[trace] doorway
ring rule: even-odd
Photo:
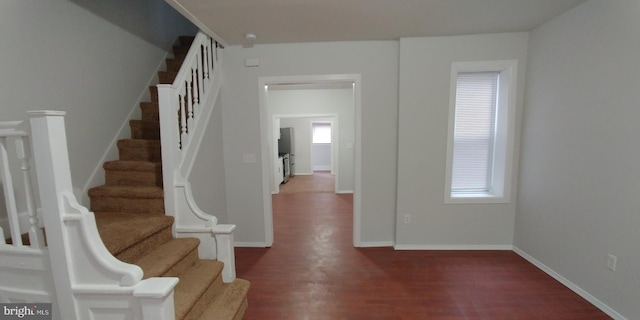
[[[334,139],[332,136],[332,123],[323,121],[311,121],[311,160],[313,172],[320,171],[327,171],[333,174],[335,174],[333,167],[333,153],[332,148]]]
[[[269,107],[274,88],[286,86],[309,89],[314,88],[331,88],[349,86],[352,126],[350,130],[341,125],[340,131],[344,134],[336,143],[332,143],[332,150],[338,149],[337,144],[341,143],[342,147],[339,151],[348,150],[344,152],[338,152],[332,153],[333,163],[332,168],[340,179],[336,179],[337,188],[338,192],[353,194],[353,246],[360,247],[360,238],[361,196],[360,192],[361,152],[360,146],[361,136],[361,94],[360,90],[361,82],[360,75],[319,75],[317,76],[265,77],[259,78],[260,92],[260,104],[262,143],[262,151],[270,161],[263,162],[263,198],[265,202],[265,223],[266,245],[271,246],[274,240],[273,225],[273,214],[271,194],[274,183],[272,172],[277,162],[276,154],[274,150],[275,124],[278,122],[269,111]],[[349,187],[341,187],[340,184],[346,181],[350,183]],[[342,165],[350,165],[352,170],[345,170]],[[337,120],[336,125],[332,126],[333,131],[337,131]],[[298,170],[299,159],[296,159],[296,170]],[[292,109],[290,115],[295,115],[296,109]],[[348,139],[343,139],[346,135]],[[341,158],[346,155],[346,159]]]

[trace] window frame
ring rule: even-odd
[[[497,61],[487,61],[453,62],[451,68],[450,91],[448,123],[445,187],[444,204],[491,203],[511,203],[511,187],[513,163],[517,85],[517,60],[499,60]],[[487,192],[451,192],[452,179],[454,140],[457,83],[459,73],[468,73],[471,72],[499,72],[498,91],[496,102],[496,124],[495,128],[491,176],[492,188]]]

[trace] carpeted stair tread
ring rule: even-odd
[[[189,48],[195,39],[195,36],[180,36],[178,40],[179,40],[180,45],[185,46],[189,46]]]
[[[160,148],[161,144],[160,140],[138,139],[122,139],[117,142],[118,147],[142,148],[145,147],[154,147]]]
[[[186,269],[194,265],[198,258],[197,251],[200,241],[195,238],[181,238],[177,239],[173,239],[165,243],[160,245],[140,259],[133,262],[144,270],[144,278],[164,276],[178,276]],[[191,259],[188,258],[189,255],[193,255]]]
[[[175,79],[178,73],[179,72],[171,71],[162,71],[158,72],[159,83],[162,84],[173,84],[173,82]]]
[[[221,272],[224,265],[220,262],[212,260],[199,260],[194,266],[180,276],[180,280],[174,290],[175,320],[190,319],[196,319],[206,307],[209,303],[211,299],[206,299],[205,295],[215,295],[222,285]]]
[[[162,188],[155,186],[113,186],[105,185],[103,186],[96,187],[89,189],[88,193],[90,197],[111,197],[116,198],[139,199],[161,199],[165,196]]]
[[[241,319],[244,312],[247,306],[247,295],[250,285],[248,281],[241,279],[236,279],[231,283],[224,285],[222,294],[216,297],[216,299],[202,314],[197,320],[228,320]]]
[[[162,167],[162,163],[160,162],[143,161],[123,160],[115,160],[111,161],[108,161],[103,164],[103,168],[106,170],[127,171],[156,171]]]
[[[173,217],[169,216],[155,214],[109,213],[100,213],[96,212],[95,217],[99,233],[107,249],[115,256],[143,240],[167,228],[171,228],[174,220]]]
[[[184,61],[184,58],[169,58],[165,60],[166,70],[166,71],[171,72],[178,72],[181,66]]]
[[[129,121],[130,128],[131,132],[131,137],[134,139],[139,139],[160,140],[160,125],[158,120],[150,120],[152,121],[140,120],[135,119]]]
[[[108,161],[103,164],[103,168],[105,171],[105,177],[106,185],[113,186],[153,186],[162,187],[163,183],[162,178],[162,162],[139,161],[115,160],[113,161]]]
[[[175,56],[177,56],[186,55],[188,52],[190,48],[190,46],[178,45],[174,46],[173,47],[173,52]]]
[[[156,100],[155,101],[149,102],[141,102],[140,105],[141,110],[142,120],[147,121],[159,121],[159,106],[157,100],[157,87],[156,89],[155,98],[151,98]]]
[[[150,161],[161,161],[162,159],[160,140],[134,139],[125,139],[117,141],[117,145],[119,150],[119,160],[125,160]]]

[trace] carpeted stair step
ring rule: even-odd
[[[195,36],[180,36],[178,39],[180,45],[190,47],[195,39]]]
[[[95,214],[97,227],[100,235],[107,249],[117,258],[125,262],[132,263],[147,254],[155,248],[173,239],[171,229],[174,221],[173,217],[158,214],[130,213],[114,213],[96,212]]]
[[[156,162],[160,162],[162,157],[161,154],[161,145],[159,140],[131,139],[118,140],[117,145],[119,150],[120,160],[147,161]]]
[[[165,60],[166,70],[166,71],[173,72],[178,72],[181,66],[184,61],[184,58],[169,58]]]
[[[157,87],[155,87],[156,89],[156,95],[155,102],[144,102],[140,103],[141,112],[143,121],[159,121],[159,106],[157,100]]]
[[[130,126],[132,139],[160,140],[160,126],[159,121],[130,120],[129,124]]]
[[[143,186],[102,186],[92,188],[87,192],[91,200],[91,211],[96,212],[121,212],[125,213],[129,212],[138,213],[151,213],[164,214],[164,198],[163,189],[159,187]]]
[[[179,45],[175,45],[174,47],[173,45],[173,51],[174,57],[178,58],[179,59],[186,56],[189,50],[190,50],[190,46]]]
[[[144,278],[164,276],[171,277],[177,277],[196,264],[199,260],[198,253],[199,240],[195,238],[181,238],[177,239],[173,239],[165,243],[160,245],[141,258],[133,262],[144,270]]]
[[[197,320],[218,320],[222,319],[235,320],[241,320],[244,313],[248,305],[247,295],[250,285],[248,281],[241,279],[235,279],[232,283],[224,284],[222,294],[216,297],[216,298]]]
[[[162,172],[162,166],[161,162],[135,161],[126,161],[116,160],[106,162],[102,165],[105,171],[106,185],[129,186],[153,186],[162,187],[163,183]]]
[[[176,77],[178,73],[179,72],[171,71],[159,71],[158,74],[159,83],[162,84],[172,84]]]
[[[199,260],[194,266],[180,276],[180,280],[174,290],[175,320],[186,320],[197,319],[208,306],[214,297],[220,294],[223,287],[223,283],[221,274],[223,267],[223,263],[211,260]]]

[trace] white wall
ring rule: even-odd
[[[25,110],[49,109],[67,111],[66,121],[73,183],[75,188],[83,188],[96,168],[100,167],[100,160],[128,115],[144,92],[170,46],[179,34],[194,34],[193,26],[161,1],[149,0],[130,2],[83,3],[89,10],[66,0],[5,0],[0,2],[0,60],[2,64],[0,75],[0,119],[5,120],[17,120],[26,119]]]
[[[215,103],[210,122],[201,145],[191,173],[188,178],[191,184],[194,199],[199,208],[206,213],[216,216],[219,223],[228,223],[227,209],[226,204],[226,192],[223,148],[224,144],[221,99],[218,95],[218,99]]]
[[[383,242],[392,243],[394,236],[396,157],[397,139],[397,89],[398,47],[395,41],[357,42],[257,45],[252,48],[233,46],[225,48],[223,70],[224,74],[223,109],[225,144],[225,167],[227,175],[226,184],[228,193],[227,204],[230,222],[237,224],[236,242],[259,243],[266,240],[264,214],[266,206],[270,206],[270,199],[263,197],[263,175],[261,163],[242,163],[243,154],[255,154],[261,159],[259,92],[259,77],[269,77],[330,74],[360,74],[362,81],[362,209],[362,242]],[[260,67],[244,68],[244,58],[260,58]]]
[[[505,204],[444,204],[444,199],[451,64],[456,61],[505,60],[518,60],[518,75],[517,120],[522,107],[528,36],[525,32],[508,34],[499,34],[425,38],[406,38],[400,40],[400,76],[398,168],[396,247],[401,248],[510,248],[512,243],[515,209],[515,201]],[[404,214],[411,214],[411,223],[404,223]]]
[[[346,89],[305,89],[283,90],[269,90],[268,97],[269,118],[271,119],[273,115],[292,116],[331,114],[337,115],[337,123],[333,129],[337,129],[337,150],[338,156],[335,160],[336,168],[338,172],[338,191],[347,192],[354,190],[355,154],[353,146],[355,141],[355,114],[353,92],[352,88]],[[311,163],[311,150],[309,145],[311,141],[311,121],[319,121],[324,119],[318,118],[306,118],[304,126],[295,129],[296,172],[306,174],[312,174],[313,169]],[[281,127],[285,127],[288,120],[284,117],[281,121]]]
[[[640,116],[640,31],[640,2],[634,0],[596,1],[587,2],[531,32],[521,161],[520,184],[515,229],[515,246],[616,311],[628,319],[640,319],[640,231],[640,206],[638,200],[640,193],[640,127],[638,123]],[[606,268],[607,254],[618,256],[617,270],[613,273]]]

